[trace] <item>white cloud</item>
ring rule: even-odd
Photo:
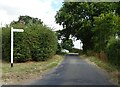
[[[62,27],[55,23],[55,19],[54,17],[56,13],[56,10],[53,9],[52,4],[53,2],[57,4],[56,5],[58,4],[56,0],[55,2],[52,0],[0,0],[0,23],[4,24],[2,25],[7,24],[9,24],[11,21],[16,20],[17,20],[20,15],[28,15],[34,17],[40,18],[44,23],[50,27],[57,29],[60,29],[58,28],[62,29]],[[60,7],[58,7],[57,9],[58,11]]]
[[[41,19],[44,23],[50,27],[54,28],[55,30],[62,29],[62,27],[55,23],[55,19],[54,16],[56,15],[56,11],[58,11],[59,10],[61,6],[60,4],[61,4],[63,0],[0,0],[0,24],[4,25],[7,24],[8,24],[14,20],[16,21],[20,15],[30,15],[28,16],[35,17]],[[74,42],[75,48],[80,48],[80,46],[79,41],[75,41],[77,42]]]

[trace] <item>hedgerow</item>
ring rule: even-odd
[[[24,62],[33,60],[34,61],[42,61],[46,60],[51,57],[56,53],[57,47],[57,39],[55,33],[48,27],[41,24],[34,24],[30,25],[27,25],[22,27],[24,30],[25,31],[21,33],[19,32],[15,32],[14,35],[14,62]],[[2,40],[3,38],[2,47],[2,56],[3,60],[8,61],[10,61],[10,37],[11,39],[10,34],[10,27],[5,27],[3,28],[2,29]],[[18,25],[16,25],[12,27],[15,28],[20,28],[16,26]]]
[[[110,63],[116,66],[119,66],[120,68],[120,39],[115,39],[113,40],[109,43],[109,44],[107,48],[107,50],[106,53],[107,51],[108,60]]]

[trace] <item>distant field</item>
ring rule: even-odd
[[[34,62],[18,63],[14,63],[14,67],[12,68],[10,67],[10,63],[2,63],[2,83],[5,84],[21,84],[23,82],[34,79],[41,78],[42,78],[42,75],[46,73],[50,70],[54,68],[55,67],[60,64],[63,59],[61,56],[57,55],[55,55],[55,56],[47,61],[39,62]]]

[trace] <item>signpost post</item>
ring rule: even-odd
[[[13,27],[11,27],[11,67],[13,67],[13,36],[14,32],[24,32],[24,30],[22,29],[13,29]]]

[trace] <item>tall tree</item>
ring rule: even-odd
[[[102,14],[98,17],[93,18],[95,19],[94,24],[95,22],[94,30],[93,28],[94,36],[93,36],[95,43],[95,47],[93,47],[97,50],[95,51],[100,51],[98,52],[103,51],[104,51],[107,45],[109,40],[110,40],[111,37],[115,37],[115,36],[119,30],[119,28],[120,28],[118,23],[120,23],[119,21],[119,17],[112,13],[107,13],[109,14]]]
[[[97,16],[98,16],[102,13],[107,13],[112,11],[113,13],[114,9],[114,6],[112,6],[116,3],[108,3],[98,2],[100,3],[90,2],[64,2],[63,6],[62,7],[57,13],[55,17],[56,19],[56,23],[61,24],[59,25],[63,25],[63,29],[61,34],[65,36],[67,38],[68,38],[70,34],[71,35],[75,37],[76,37],[82,41],[83,45],[83,51],[86,52],[88,48],[89,49],[92,49],[93,43],[92,39],[93,35],[92,28],[93,30],[94,24],[94,18],[92,17]]]

